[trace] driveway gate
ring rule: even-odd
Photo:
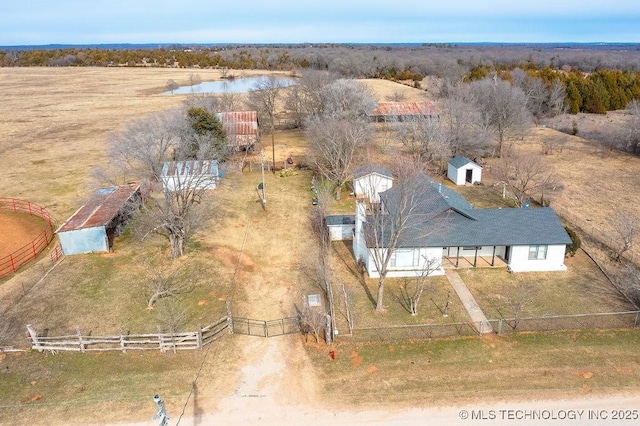
[[[232,317],[232,329],[234,334],[241,334],[262,337],[270,337],[297,333],[301,332],[301,322],[299,317],[292,317],[269,321]]]

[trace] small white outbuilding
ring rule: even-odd
[[[457,185],[465,185],[467,182],[473,184],[481,182],[482,167],[473,161],[463,156],[457,156],[448,161],[447,177]]]
[[[168,162],[164,163],[161,175],[164,187],[171,191],[190,190],[203,190],[215,189],[220,175],[218,164],[217,160],[189,160],[191,161]]]

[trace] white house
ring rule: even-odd
[[[217,160],[189,160],[191,161],[169,162],[164,163],[161,175],[164,187],[172,191],[182,190],[183,189],[202,190],[215,189],[218,181],[221,176],[218,166]]]
[[[481,166],[469,159],[463,156],[457,156],[448,161],[447,177],[457,185],[465,185],[466,182],[473,184],[477,182],[481,182],[482,168]]]
[[[367,163],[356,168],[353,172],[353,188],[356,198],[365,198],[370,202],[379,202],[378,194],[387,190],[393,186],[393,176],[391,172],[385,168],[371,163]]]
[[[139,184],[129,184],[98,190],[93,198],[79,209],[66,221],[60,226],[56,232],[59,238],[64,255],[67,255],[95,252],[106,252],[110,251],[115,237],[119,235],[123,225],[129,217],[137,208],[141,196]]]
[[[521,208],[475,209],[460,195],[422,175],[419,199],[412,210],[412,216],[401,231],[388,268],[388,277],[409,277],[421,274],[427,262],[438,267],[430,275],[444,274],[444,267],[459,267],[462,261],[468,266],[505,266],[513,272],[538,271],[566,271],[564,263],[566,245],[571,244],[571,240],[560,221],[551,208]],[[353,249],[357,260],[363,263],[370,277],[379,277],[373,255],[375,250],[386,250],[384,241],[389,241],[393,218],[398,208],[399,184],[379,195],[381,205],[385,214],[379,223],[385,223],[384,227],[374,225],[374,216],[368,215],[365,201],[357,201]],[[375,232],[381,244],[374,244],[371,237]]]

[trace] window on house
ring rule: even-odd
[[[542,260],[546,259],[547,255],[547,250],[548,246],[546,245],[531,245],[529,248],[529,254],[528,259],[531,260]]]
[[[419,250],[407,249],[397,249],[392,253],[390,261],[390,267],[415,267],[419,265]]]

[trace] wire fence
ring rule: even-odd
[[[531,317],[495,319],[487,320],[496,334],[506,334],[520,332],[560,331],[577,330],[616,329],[637,328],[640,318],[640,310],[634,311],[565,315],[554,315]],[[482,323],[474,322],[459,322],[444,324],[417,324],[379,327],[355,328],[350,335],[339,335],[343,338],[358,342],[392,342],[479,335],[485,334]]]
[[[620,244],[620,236],[608,232],[600,225],[586,222],[563,207],[554,205],[553,208],[555,212],[567,222],[576,230],[579,231],[581,237],[586,238],[592,242],[601,246],[613,253]],[[640,260],[640,258],[633,245],[629,250],[624,253],[622,257],[627,261],[635,264],[635,260]]]
[[[0,258],[0,278],[13,273],[21,266],[38,256],[49,244],[54,236],[53,219],[47,210],[43,207],[37,204],[27,201],[10,198],[0,198],[0,209],[15,212],[24,213],[41,218],[46,222],[45,229],[31,241],[10,254]]]

